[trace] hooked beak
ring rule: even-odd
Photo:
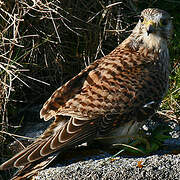
[[[155,28],[151,25],[147,28],[147,33],[149,37],[149,34],[155,32]]]
[[[156,27],[155,23],[151,20],[149,22],[148,20],[145,24],[145,25],[147,29],[147,31],[148,37],[150,33],[154,33],[156,31]]]

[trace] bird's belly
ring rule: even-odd
[[[136,136],[136,134],[140,128],[141,127],[143,126],[144,122],[140,121],[142,122],[135,121],[134,120],[130,121],[122,125],[117,128],[113,129],[107,136],[101,138],[97,138],[98,141],[103,144],[107,144],[110,145],[115,144],[128,143],[131,139],[132,141],[132,138]]]

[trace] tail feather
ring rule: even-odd
[[[44,156],[40,153],[40,151],[42,148],[46,143],[45,141],[44,143],[40,144],[37,148],[32,151],[27,158],[28,161],[31,162],[35,161],[41,158],[42,157]]]
[[[19,167],[27,165],[44,157],[58,150],[62,151],[66,148],[77,145],[77,144],[82,143],[89,139],[91,136],[91,138],[96,136],[96,132],[97,128],[95,123],[89,124],[93,121],[84,120],[80,120],[82,121],[72,118],[70,120],[66,122],[63,126],[59,127],[58,126],[52,129],[52,125],[44,132],[51,135],[47,136],[45,133],[33,143],[20,152],[9,160],[4,163],[0,166],[0,170],[3,170],[8,169],[14,167]],[[49,132],[52,130],[54,132]]]
[[[25,165],[24,167],[20,169],[16,172],[11,180],[18,180],[31,179],[32,176],[36,174],[37,174],[38,171],[44,169],[46,167],[58,156],[59,152],[55,153],[54,153],[47,157],[45,157],[42,159],[36,161],[30,164]]]
[[[27,150],[20,156],[16,157],[15,161],[13,166],[18,167],[23,166],[21,165],[29,164],[27,163],[31,162],[28,157],[29,157],[29,153],[30,154],[39,147],[39,144],[37,144],[37,145],[32,148],[33,147],[29,148],[28,146],[25,150]]]
[[[28,153],[36,148],[37,148],[38,144],[34,144],[34,143],[30,145],[28,149],[25,148],[25,149],[20,152],[10,159],[4,163],[0,166],[0,170],[4,170],[14,167],[19,167],[18,163],[18,159],[19,160],[26,156]]]

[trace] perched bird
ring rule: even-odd
[[[124,136],[121,138],[109,138],[105,143],[127,142],[129,136],[134,134],[153,114],[159,106],[168,88],[169,66],[169,58],[168,45],[172,32],[172,23],[170,15],[166,11],[154,8],[149,8],[142,11],[140,18],[131,35],[109,54],[95,61],[66,83],[55,91],[52,95],[46,102],[40,112],[40,116],[46,121],[54,117],[54,121],[45,132],[30,145],[9,160],[1,165],[0,169],[3,170],[13,167],[19,167],[27,165],[44,157],[56,151],[62,152],[66,149],[82,143],[90,141],[99,137],[118,136]]]

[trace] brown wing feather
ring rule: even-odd
[[[157,57],[155,53],[152,57],[152,52],[142,48],[137,51],[133,51],[127,48],[118,47],[111,53],[105,57],[91,65],[87,69],[83,71],[78,75],[63,86],[55,91],[49,100],[45,104],[42,109],[40,113],[42,117],[46,120],[56,115],[62,115],[71,116],[80,119],[94,119],[107,114],[113,113],[117,113],[121,114],[130,112],[134,106],[140,107],[153,100],[156,94],[161,100],[162,95],[158,96],[159,88],[162,89],[160,85],[154,84],[153,88],[151,93],[154,97],[150,98],[147,93],[149,88],[149,83],[153,83],[154,76],[158,75],[159,73],[158,65],[156,65]],[[140,97],[144,97],[145,100],[137,102],[136,100]],[[165,75],[159,74],[163,76],[156,79],[160,80]],[[135,101],[138,104],[134,104]]]
[[[48,120],[52,118],[54,116],[58,114],[56,113],[58,109],[63,108],[68,100],[74,98],[75,94],[78,94],[82,87],[84,82],[87,77],[89,72],[97,67],[99,62],[101,59],[96,61],[78,74],[78,75],[73,78],[65,84],[56,90],[52,95],[45,103],[43,107],[40,112],[40,117],[43,118],[45,119],[43,120]]]
[[[90,123],[90,121],[85,121],[72,118],[71,119],[64,124],[64,125],[57,129],[49,135],[49,131],[52,131],[52,124],[45,132],[45,133],[32,144],[19,153],[9,160],[0,166],[1,171],[2,169],[7,169],[13,167],[18,167],[23,166],[40,159],[58,150],[59,149],[63,149],[66,147],[70,147],[71,145],[75,145],[80,143],[83,142],[89,138],[92,138],[96,136],[96,132],[97,132],[95,123]]]

